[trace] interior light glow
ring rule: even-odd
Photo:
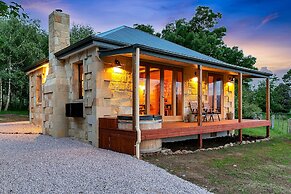
[[[116,73],[122,73],[122,69],[119,67],[113,67],[113,71]]]

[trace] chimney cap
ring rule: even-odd
[[[57,9],[54,11],[58,12],[62,12],[62,9]]]

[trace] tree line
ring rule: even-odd
[[[2,110],[7,111],[8,109],[13,110],[27,110],[29,102],[29,82],[24,70],[25,68],[34,64],[43,59],[48,57],[48,33],[41,28],[39,20],[29,19],[28,15],[24,12],[22,6],[14,2],[9,5],[2,1],[0,1],[0,111]],[[72,44],[94,33],[93,27],[73,24],[71,31],[71,44]]]
[[[227,30],[225,26],[219,26],[219,21],[222,17],[222,13],[216,13],[208,7],[203,6],[199,6],[190,20],[183,18],[175,21],[166,25],[161,32],[156,32],[152,25],[148,24],[134,24],[134,28],[144,31],[151,34],[165,39],[209,56],[213,57],[230,64],[253,69],[257,69],[255,66],[256,58],[250,55],[246,56],[243,51],[236,46],[232,47],[227,46],[223,39],[226,36]],[[266,108],[266,86],[265,81],[260,81],[257,87],[253,87],[251,84],[251,79],[243,79],[243,114],[245,118],[249,118],[253,117],[254,113],[265,112]],[[289,113],[291,110],[291,69],[283,76],[283,83],[279,83],[279,79],[275,75],[271,77],[271,82],[270,86],[271,90],[271,112],[278,112]],[[237,87],[236,88],[236,97],[237,95]]]
[[[23,70],[25,68],[48,56],[48,33],[40,28],[40,21],[31,19],[24,13],[21,5],[15,3],[8,5],[0,0],[0,110],[16,109],[21,110],[28,108],[28,98],[29,94],[28,89],[28,78]],[[162,38],[223,61],[232,64],[253,69],[255,69],[256,58],[250,55],[246,56],[240,48],[236,47],[228,47],[222,39],[226,36],[227,30],[224,26],[219,26],[219,22],[222,17],[222,13],[216,13],[208,7],[198,6],[195,11],[192,18],[187,21],[184,17],[166,25],[161,32],[156,32],[152,25],[148,24],[135,24],[133,27]],[[283,78],[284,82],[279,84],[277,78],[273,77],[271,83],[271,109],[275,112],[289,112],[291,108],[290,91],[291,69]],[[257,112],[265,110],[265,87],[264,82],[261,82],[256,89],[251,88],[250,79],[244,79],[244,92],[243,99],[245,114],[247,116],[253,112]],[[95,33],[93,27],[76,24],[73,24],[71,31],[71,44],[72,44],[86,37]]]

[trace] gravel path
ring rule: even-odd
[[[148,163],[134,158],[130,156],[96,148],[84,143],[68,138],[57,139],[49,136],[32,134],[28,135],[22,134],[0,134],[0,193],[207,193],[207,191],[195,185],[168,173],[164,170]]]
[[[42,130],[38,127],[29,123],[29,121],[20,121],[20,122],[2,123],[0,123],[0,134],[39,134],[41,131]]]

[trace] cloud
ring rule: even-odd
[[[47,16],[50,13],[57,8],[67,8],[68,6],[64,3],[59,0],[24,0],[22,1],[21,2],[23,7],[28,10],[33,10],[37,12]]]
[[[271,21],[276,19],[280,16],[279,15],[278,13],[273,13],[267,16],[262,20],[260,24],[257,28],[258,29],[265,25]]]
[[[269,67],[264,66],[260,68],[260,71],[268,73],[274,73],[269,69],[267,68]]]

